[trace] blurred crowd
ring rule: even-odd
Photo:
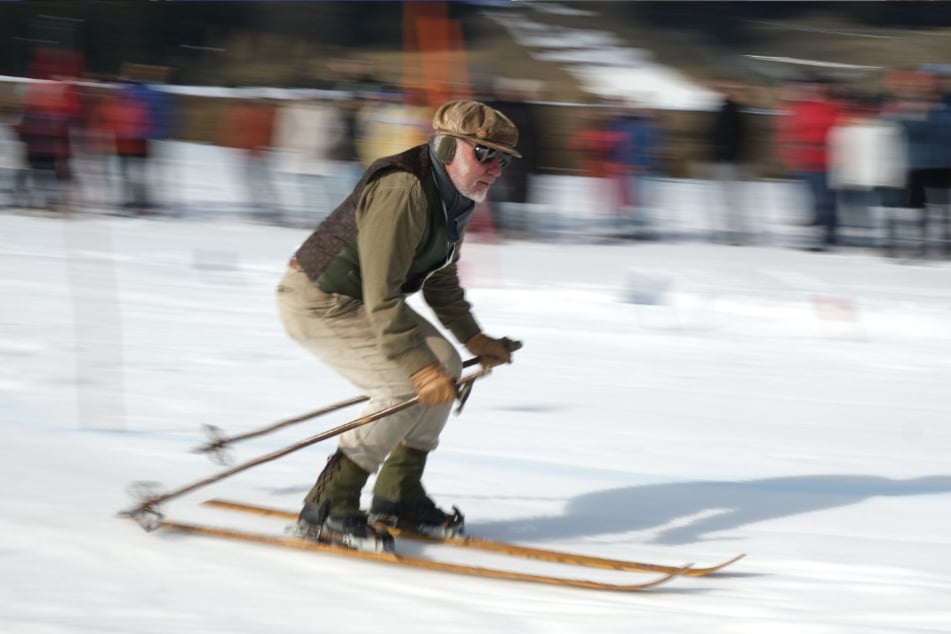
[[[776,129],[776,145],[783,165],[807,186],[812,213],[806,222],[818,229],[812,249],[825,250],[841,243],[840,227],[864,222],[872,227],[875,242],[885,255],[896,256],[905,244],[917,256],[936,255],[951,256],[951,222],[948,193],[951,188],[951,85],[941,71],[923,69],[894,71],[886,79],[884,91],[874,94],[843,90],[828,82],[801,82],[789,84]],[[913,233],[899,232],[898,227],[909,222],[917,228]]]
[[[769,111],[748,102],[750,86],[728,81],[712,85],[722,98],[716,110],[703,114],[703,128],[694,131],[701,149],[702,179],[709,185],[710,240],[737,245],[757,243],[761,238],[759,211],[748,193],[765,151],[782,170],[781,177],[801,183],[807,203],[801,225],[811,231],[808,249],[823,250],[849,244],[848,227],[862,227],[882,254],[951,255],[951,82],[943,71],[925,68],[890,72],[877,90],[861,92],[820,79],[789,81]],[[19,83],[14,114],[0,132],[0,203],[10,208],[51,210],[64,215],[89,210],[133,216],[165,214],[154,144],[174,137],[178,103],[158,78],[146,80],[123,77],[107,82],[54,78]],[[366,166],[376,159],[427,140],[432,109],[423,94],[364,79],[290,98],[275,98],[267,92],[235,91],[217,121],[217,144],[234,152],[250,214],[267,223],[315,225],[346,196]],[[587,177],[589,203],[603,211],[612,226],[597,228],[617,238],[658,239],[655,187],[665,177],[667,148],[671,132],[651,104],[604,100],[583,105],[564,137],[562,150],[574,159],[571,175]],[[487,221],[498,235],[517,237],[541,235],[527,211],[535,198],[534,179],[549,166],[540,137],[538,107],[543,98],[537,82],[498,78],[489,90],[473,96],[505,112],[518,125],[523,160],[512,162],[492,191]],[[753,132],[750,121],[768,119],[768,136]]]
[[[6,194],[5,204],[9,207],[50,210],[65,214],[85,208],[111,209],[132,215],[145,215],[159,212],[151,195],[153,185],[151,169],[154,142],[170,136],[171,97],[152,83],[127,79],[113,83],[79,82],[69,77],[54,77],[48,80],[21,83],[16,99],[17,111],[11,123],[5,126],[0,155],[0,191]]]

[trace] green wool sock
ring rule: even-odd
[[[329,514],[340,516],[355,516],[360,515],[360,499],[362,490],[368,478],[369,474],[338,450],[330,459],[305,499],[305,504],[318,508],[327,503]]]
[[[428,452],[410,448],[401,444],[396,447],[390,454],[379,471],[373,490],[374,495],[391,501],[414,502],[421,502],[428,499],[421,483],[423,472],[425,468]]]

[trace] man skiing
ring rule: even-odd
[[[515,148],[519,136],[515,125],[502,113],[476,101],[458,100],[443,104],[434,114],[433,133],[428,142],[371,163],[351,193],[298,248],[276,291],[279,311],[288,335],[370,396],[364,413],[379,411],[416,395],[420,404],[340,435],[338,446],[307,495],[299,516],[298,533],[305,538],[361,550],[386,551],[394,547],[386,525],[431,535],[450,536],[463,532],[463,517],[456,508],[450,514],[439,508],[427,494],[421,481],[428,453],[435,449],[456,395],[463,361],[452,343],[407,304],[407,297],[419,291],[442,325],[488,368],[511,361],[514,341],[494,338],[485,335],[474,317],[459,280],[457,266],[463,234],[475,208],[512,158],[522,158]],[[369,515],[360,509],[360,496],[370,474],[378,470]]]

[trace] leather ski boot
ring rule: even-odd
[[[461,536],[464,531],[464,517],[456,506],[449,514],[439,508],[426,493],[421,481],[428,453],[400,445],[391,452],[380,470],[375,483],[369,518],[370,524],[382,528],[390,527],[438,538]]]
[[[376,552],[392,552],[394,548],[393,538],[387,531],[369,525],[367,515],[359,509],[360,494],[370,474],[350,460],[339,449],[328,461],[306,498],[298,519],[297,535],[305,539],[342,546],[356,550]]]

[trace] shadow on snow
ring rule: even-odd
[[[714,539],[710,534],[737,529],[753,523],[810,512],[852,505],[873,497],[928,495],[951,492],[951,476],[932,476],[903,480],[857,475],[817,475],[773,478],[734,482],[724,481],[670,483],[613,489],[581,495],[571,500],[560,516],[542,516],[503,521],[470,523],[471,533],[496,539],[513,540],[575,538],[653,529],[659,532],[648,543],[668,545],[680,545]]]

